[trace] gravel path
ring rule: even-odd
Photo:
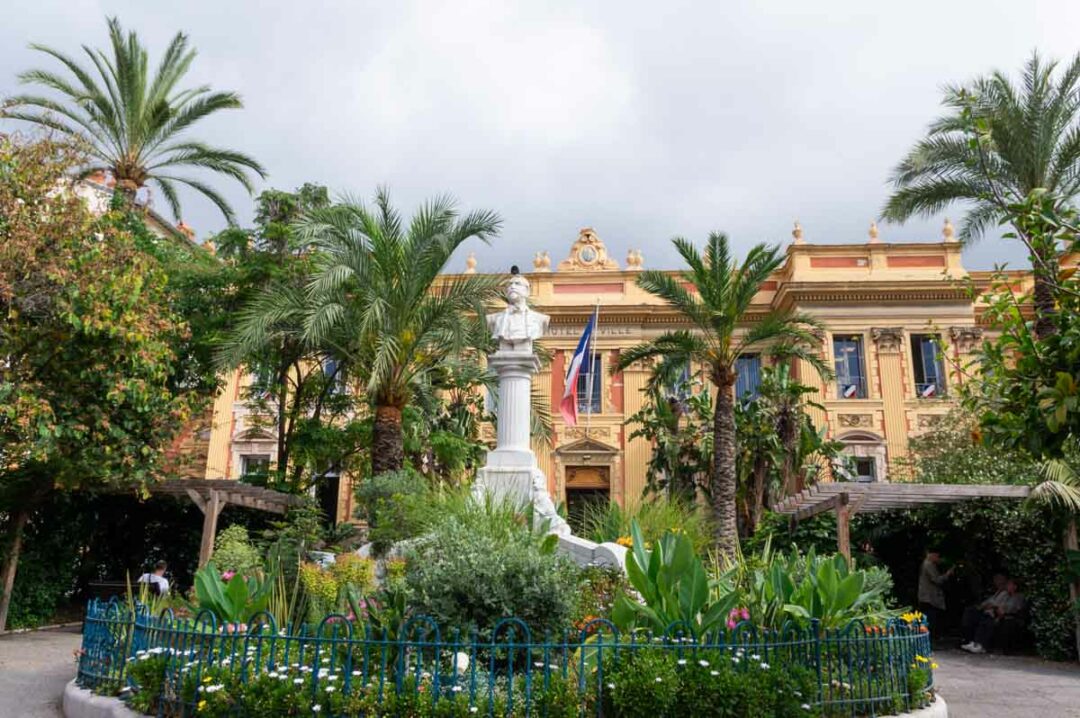
[[[1080,718],[1080,665],[1053,663],[1034,658],[991,655],[972,655],[958,651],[937,651],[934,655],[939,667],[935,674],[936,685],[949,705],[949,718]]]
[[[0,716],[26,718],[57,718],[61,716],[59,704],[65,684],[75,676],[75,666],[73,652],[80,644],[80,628],[71,628],[0,636]]]

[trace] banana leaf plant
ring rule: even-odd
[[[762,625],[777,628],[789,619],[804,624],[815,618],[824,628],[840,628],[855,620],[883,620],[893,613],[885,608],[883,595],[879,586],[867,584],[865,571],[850,568],[843,556],[817,557],[812,550],[804,556],[794,553],[788,557],[776,556],[766,567],[755,570],[750,581],[748,601],[755,619]]]
[[[612,612],[612,620],[621,631],[647,630],[657,635],[678,632],[700,638],[722,627],[737,602],[738,593],[724,589],[720,582],[711,580],[702,561],[695,553],[692,542],[686,534],[670,531],[665,533],[651,549],[645,544],[639,524],[635,521],[631,525],[632,546],[626,557],[626,568],[629,581],[642,600],[623,595],[617,599]]]
[[[239,631],[246,630],[246,625],[254,615],[267,609],[274,587],[274,580],[261,575],[251,577],[247,577],[236,574],[226,581],[213,563],[209,562],[206,566],[196,572],[194,583],[196,604],[191,607],[194,613],[204,610],[208,610],[213,613],[219,623],[227,630]]]

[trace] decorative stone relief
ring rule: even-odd
[[[577,426],[564,428],[563,435],[569,439],[600,438],[611,439],[611,431],[610,427],[594,427],[596,428]]]
[[[552,262],[549,253],[546,251],[535,253],[533,260],[534,272],[550,272]]]
[[[850,428],[873,428],[873,416],[870,414],[839,414],[838,419],[841,427]]]
[[[627,270],[634,271],[639,271],[643,269],[644,256],[640,250],[632,249],[628,253],[626,261]]]
[[[926,431],[934,429],[944,421],[945,416],[941,414],[919,414],[917,417],[917,427],[918,431]]]
[[[875,327],[871,329],[871,336],[877,347],[879,352],[888,352],[890,353],[899,352],[903,342],[903,329],[900,327]]]
[[[569,257],[558,264],[558,271],[577,271],[618,270],[619,266],[617,262],[609,257],[606,247],[592,228],[584,228],[579,231],[579,236],[571,248]]]
[[[981,327],[967,326],[952,326],[949,331],[952,341],[956,346],[960,352],[969,352],[974,350],[981,341],[983,336],[983,330]]]

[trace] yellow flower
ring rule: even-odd
[[[633,539],[629,536],[621,536],[616,539],[616,543],[621,546],[628,548],[632,548],[633,544]]]
[[[921,655],[915,655],[915,660],[920,663],[930,663],[929,659]]]
[[[935,669],[935,671],[938,667],[938,665],[935,661],[935,663],[931,663],[931,669]]]
[[[197,706],[197,710],[201,712],[201,711],[205,710],[207,703],[208,702],[204,699],[198,702]]]

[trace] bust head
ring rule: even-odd
[[[519,308],[526,306],[530,290],[529,281],[519,274],[514,274],[508,282],[506,289],[506,299],[511,306]]]

